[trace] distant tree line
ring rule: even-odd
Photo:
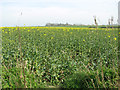
[[[74,26],[72,24],[68,24],[67,22],[66,24],[58,23],[60,24],[56,23],[47,23],[46,26]]]
[[[44,26],[86,26],[88,25],[76,24],[71,24],[65,23],[67,24],[59,23],[48,23]]]
[[[79,27],[85,27],[92,28],[96,28],[96,26],[94,25],[89,25],[77,24],[71,24],[65,23],[67,24],[57,23],[48,23],[44,26],[66,26]],[[114,26],[108,25],[98,25],[99,28],[118,28],[118,25],[112,25]]]

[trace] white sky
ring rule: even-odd
[[[67,22],[71,24],[94,24],[93,16],[96,16],[98,21],[98,24],[108,24],[108,19],[112,16],[114,17],[114,21],[115,25],[117,23],[118,15],[118,4],[119,0],[0,0],[0,25],[5,26],[17,26],[15,25],[23,26],[24,24],[27,26],[33,26],[37,25],[41,26],[46,24],[47,23],[65,23]],[[22,11],[22,16],[20,15],[21,13]]]

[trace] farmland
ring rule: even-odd
[[[2,87],[5,88],[46,88],[50,87],[75,88],[114,88],[118,87],[118,83],[117,81],[119,77],[118,72],[118,57],[117,53],[118,51],[118,29],[114,29],[99,28],[96,31],[96,28],[87,28],[65,27],[3,27],[2,30],[2,57],[3,55],[2,62]]]

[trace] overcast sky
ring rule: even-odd
[[[27,26],[28,26],[32,25],[33,26],[37,25],[42,26],[46,24],[47,23],[67,23],[65,22],[72,24],[94,24],[93,16],[96,16],[98,21],[98,24],[108,24],[108,20],[112,15],[114,18],[114,23],[117,23],[118,15],[118,1],[120,0],[0,0],[0,25],[5,26],[17,26],[15,25],[23,26],[24,24]],[[21,17],[21,13],[22,11],[22,15]]]

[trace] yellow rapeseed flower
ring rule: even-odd
[[[45,34],[44,34],[45,36],[47,35]]]
[[[108,37],[110,37],[109,35]]]
[[[50,38],[53,39],[53,37]]]
[[[30,30],[27,31],[30,32]]]
[[[82,40],[85,42],[85,39]]]
[[[116,40],[116,38],[113,39]]]

